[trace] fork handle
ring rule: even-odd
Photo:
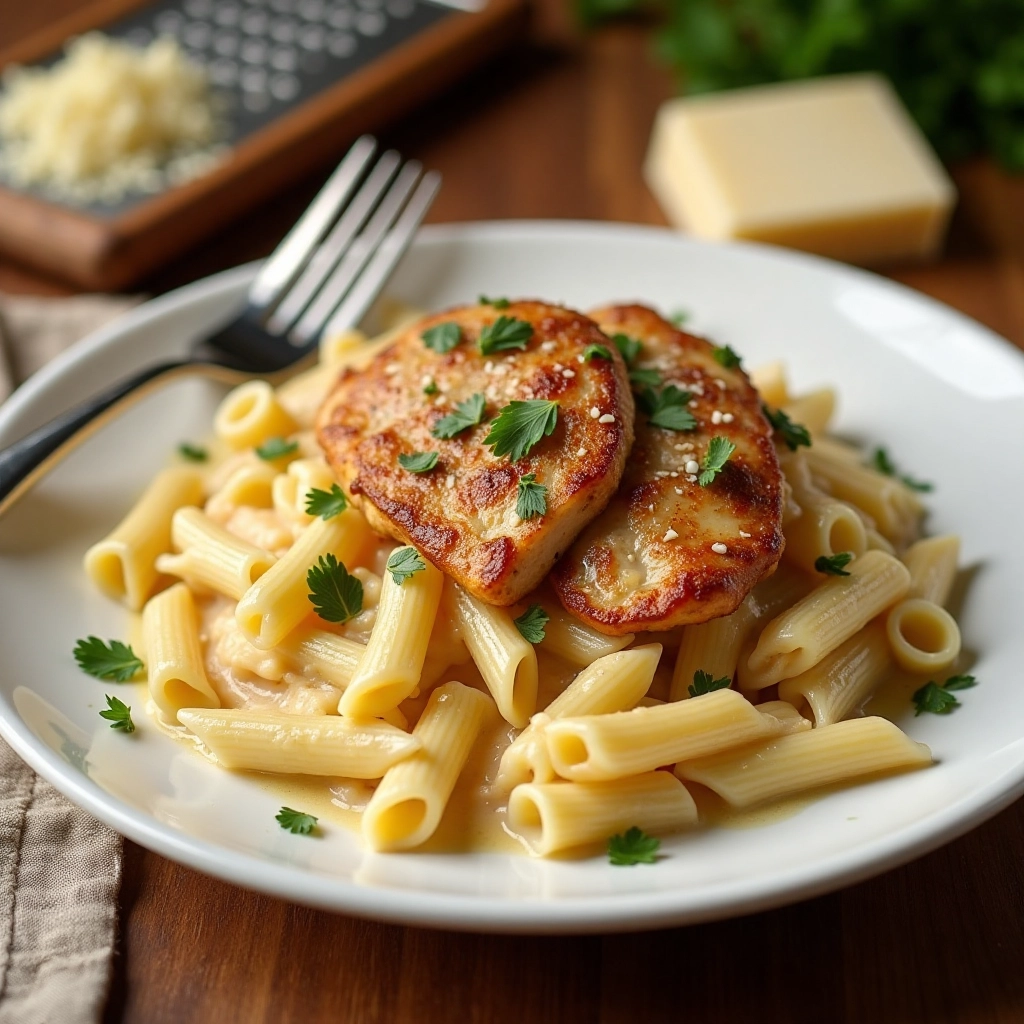
[[[0,452],[0,515],[53,466],[103,423],[105,413],[110,413],[127,398],[159,380],[180,370],[206,365],[191,359],[156,364],[116,383],[104,391],[54,418]]]

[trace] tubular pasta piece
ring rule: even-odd
[[[566,849],[604,841],[635,826],[649,833],[662,835],[691,827],[697,823],[697,809],[687,789],[668,771],[655,771],[610,782],[525,784],[516,787],[509,797],[508,816],[510,828],[522,838],[533,855],[544,856]]]
[[[394,765],[416,753],[421,745],[417,738],[392,725],[377,721],[354,721],[336,716],[306,716],[229,709],[210,711],[187,709],[179,712],[179,721],[195,733],[227,769],[366,779],[380,778]]]
[[[222,401],[215,414],[214,427],[216,435],[234,449],[256,447],[272,437],[286,437],[298,430],[298,424],[279,403],[270,384],[262,380],[250,380],[233,389]]]
[[[678,778],[706,785],[734,807],[747,807],[795,793],[888,771],[925,766],[932,763],[930,751],[924,744],[916,743],[890,722],[875,716],[845,721],[677,765],[675,771]]]
[[[921,598],[911,598],[900,602],[891,609],[886,619],[886,628],[893,655],[900,666],[907,671],[922,674],[936,672],[953,664],[961,651],[961,633],[958,625],[950,613],[937,604]]]
[[[904,553],[902,560],[910,572],[911,578],[910,597],[923,599],[943,607],[947,602],[955,580],[960,549],[960,538],[954,534],[923,539],[910,546]]]

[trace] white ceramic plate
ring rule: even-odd
[[[749,365],[784,357],[798,389],[834,382],[841,388],[840,431],[868,443],[885,443],[900,464],[936,484],[929,529],[962,533],[969,583],[960,621],[982,685],[961,695],[963,706],[953,715],[914,718],[910,706],[898,723],[931,747],[940,763],[927,770],[834,792],[790,817],[754,830],[706,830],[664,842],[665,857],[655,867],[615,868],[602,859],[548,862],[506,855],[381,855],[364,852],[355,836],[336,826],[314,840],[291,836],[273,822],[279,799],[202,761],[136,714],[139,730],[130,738],[110,730],[96,715],[108,685],[81,675],[70,656],[76,637],[126,635],[126,613],[92,592],[79,568],[83,550],[121,517],[135,495],[179,440],[204,436],[221,390],[200,380],[179,382],[140,404],[86,443],[0,524],[0,732],[22,757],[66,795],[127,836],[171,858],[233,882],[308,904],[394,921],[481,930],[570,932],[663,926],[747,912],[823,892],[892,867],[957,836],[1001,809],[1024,791],[1024,629],[1024,533],[1012,527],[1011,510],[1023,508],[1024,359],[1005,342],[955,312],[880,278],[823,261],[765,247],[704,245],[656,229],[556,222],[471,225],[425,229],[394,280],[391,294],[427,309],[473,300],[480,293],[542,297],[582,308],[614,300],[642,300],[667,310],[688,309],[694,329],[737,349]],[[253,274],[250,266],[202,281],[140,307],[49,366],[0,410],[0,444],[13,440],[64,407],[132,368],[185,350],[192,336],[232,312]]]

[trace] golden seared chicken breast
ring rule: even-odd
[[[770,427],[761,410],[761,400],[732,352],[677,329],[646,306],[624,305],[600,309],[590,314],[627,357],[637,395],[636,439],[621,486],[603,513],[589,525],[556,567],[551,579],[565,608],[600,630],[615,636],[639,630],[658,630],[705,621],[732,612],[757,582],[774,571],[782,552],[782,478]]]
[[[533,300],[458,308],[426,318],[377,355],[364,371],[345,370],[319,412],[317,423],[319,441],[337,477],[376,530],[417,547],[429,560],[485,602],[510,605],[533,589],[588,522],[600,513],[619,484],[633,439],[634,407],[625,364],[592,320],[579,313]]]

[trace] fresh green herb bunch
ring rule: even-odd
[[[891,79],[909,111],[944,159],[954,160],[987,150],[1009,169],[1024,171],[1024,8],[1020,0],[714,0],[577,0],[579,14],[586,25],[623,13],[657,12],[665,19],[655,41],[660,57],[673,68],[684,92],[699,93],[770,82],[863,71],[880,71]]]

